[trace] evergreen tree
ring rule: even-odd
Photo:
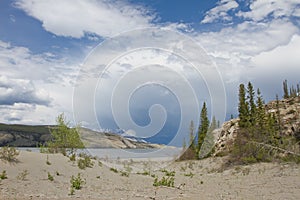
[[[281,133],[281,121],[280,110],[279,99],[277,93],[276,96],[276,111],[277,125],[277,129],[279,132],[280,135]]]
[[[249,103],[249,118],[251,127],[254,127],[256,123],[256,111],[255,96],[255,92],[252,84],[250,83],[252,82],[248,82],[248,85],[247,90],[248,94],[247,98]]]
[[[184,137],[183,139],[183,143],[182,148],[184,152],[186,149],[186,141]]]
[[[211,132],[216,129],[217,129],[217,121],[214,115],[212,118],[212,121],[210,125],[209,130]]]
[[[205,138],[209,128],[209,122],[207,114],[207,109],[206,104],[204,101],[203,106],[201,111],[200,120],[200,125],[198,131],[198,137],[197,152],[199,155],[200,150]]]
[[[189,148],[194,149],[195,149],[195,143],[194,145],[195,138],[194,129],[195,131],[194,124],[193,120],[191,120],[189,129],[190,133],[189,146]]]
[[[265,132],[266,120],[266,113],[264,105],[264,101],[263,99],[260,91],[258,87],[257,92],[257,103],[256,101],[257,106],[256,115],[256,119],[258,126],[259,129],[263,132]]]
[[[286,80],[284,81],[283,82],[283,88],[284,94],[283,98],[286,98],[284,99],[289,98],[289,94],[287,80]]]
[[[240,84],[239,89],[239,104],[238,108],[240,121],[239,119],[239,125],[241,128],[245,128],[249,127],[249,107],[247,102],[246,101],[246,93],[245,89],[244,84]]]

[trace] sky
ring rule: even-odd
[[[290,85],[299,83],[300,65],[300,0],[193,0],[187,1],[171,0],[35,0],[0,0],[0,122],[12,124],[54,124],[57,115],[63,112],[72,125],[79,123],[83,126],[94,129],[124,129],[129,134],[139,137],[147,138],[151,141],[177,145],[188,132],[189,123],[192,119],[198,127],[200,109],[203,103],[207,102],[210,119],[214,114],[222,123],[232,114],[237,117],[238,93],[238,84],[251,81],[255,88],[260,88],[266,102],[275,98],[276,93],[282,97],[282,81],[286,79]]]

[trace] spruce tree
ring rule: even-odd
[[[204,101],[203,106],[201,112],[200,119],[200,123],[198,131],[198,138],[197,151],[199,155],[200,150],[205,138],[209,128],[209,122],[207,114],[207,109],[206,104]]]
[[[195,127],[194,129],[194,124],[193,120],[191,120],[189,129],[190,133],[189,145],[189,149],[190,148],[194,150],[195,150],[195,142],[194,144],[195,136],[194,131]]]
[[[240,121],[239,119],[239,125],[241,128],[245,128],[249,127],[249,107],[247,102],[246,101],[246,93],[245,89],[244,84],[240,84],[239,89],[239,104],[238,109]]]
[[[259,129],[261,129],[263,131],[265,127],[266,123],[265,121],[266,117],[266,112],[264,106],[264,101],[263,99],[260,91],[258,87],[257,92],[257,105],[256,116],[256,120],[258,124]]]
[[[284,99],[289,98],[289,94],[287,80],[286,80],[284,81],[283,82],[283,88],[284,94],[283,98],[286,98]]]
[[[251,127],[254,127],[256,123],[256,111],[255,96],[255,92],[252,84],[250,83],[252,82],[248,82],[247,90],[248,94],[247,99],[248,99],[249,107],[249,118]]]

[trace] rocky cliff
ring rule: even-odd
[[[265,105],[266,111],[268,113],[272,113],[276,114],[277,110],[277,106],[279,109],[280,114],[281,128],[281,133],[283,134],[295,136],[300,141],[300,97],[291,98],[279,100],[279,108],[277,105],[277,101],[272,101]],[[221,129],[214,130],[213,134],[219,138],[216,140],[215,147],[214,156],[227,154],[230,150],[231,147],[238,132],[239,127],[238,124],[239,119],[233,119],[228,121],[223,124]]]

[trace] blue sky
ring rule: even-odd
[[[212,107],[222,107],[222,112],[217,113],[219,120],[224,121],[230,114],[237,115],[237,90],[239,83],[253,82],[255,86],[260,88],[266,101],[273,99],[276,94],[282,95],[282,81],[287,78],[290,84],[299,83],[300,61],[298,54],[300,46],[300,3],[296,0],[277,1],[273,0],[200,0],[183,1],[177,0],[129,0],[125,1],[95,0],[14,0],[1,0],[0,8],[0,122],[7,123],[42,124],[53,124],[58,113],[64,112],[70,121],[95,129],[120,127],[126,130],[133,129],[138,125],[144,127],[145,132],[157,131],[155,126],[161,126],[155,140],[166,137],[167,133],[174,132],[163,142],[169,142],[181,127],[188,130],[188,121],[193,120],[198,121],[197,117],[199,109],[189,116],[184,114],[180,107],[191,103],[188,98],[176,100],[177,93],[170,91],[178,85],[177,78],[165,69],[160,77],[169,80],[157,85],[152,83],[133,92],[131,98],[124,100],[130,108],[129,112],[132,118],[130,122],[123,119],[115,120],[111,105],[114,87],[122,77],[132,71],[146,59],[156,57],[155,64],[168,67],[184,75],[194,90],[200,106],[205,100],[209,105],[210,115],[216,114]],[[180,40],[186,37],[199,46],[204,57],[210,59],[210,66],[216,72],[214,76],[196,76],[191,66],[181,67],[188,64],[188,60],[175,53],[177,48],[187,49],[197,55],[192,43],[180,48]],[[136,45],[148,44],[154,37],[147,36],[136,39],[133,31],[149,27],[159,30],[170,30],[171,35],[163,41],[171,41],[172,37],[177,38],[178,43],[167,51],[157,51],[163,44],[155,44],[152,51],[140,50],[134,53],[126,51]],[[110,57],[111,65],[107,65],[103,74],[112,79],[101,77],[102,70],[85,67],[92,57]],[[76,89],[85,70],[96,77],[97,88]],[[112,52],[121,50],[114,49],[112,37],[122,44],[122,56],[116,58]],[[140,75],[148,80],[152,74],[151,59],[143,71],[150,71],[147,75]],[[131,31],[132,35],[126,38],[132,39],[123,44],[123,35]],[[87,105],[92,104],[89,108],[85,108],[86,97],[96,97]],[[148,136],[131,130],[128,132],[145,137]],[[181,32],[184,36],[178,38],[176,34]],[[150,106],[160,104],[163,108]],[[143,36],[143,32],[139,32],[136,36]],[[95,53],[105,51],[100,56]],[[78,103],[82,108],[74,107]],[[183,124],[177,125],[181,119]],[[92,94],[86,95],[87,90]],[[82,110],[91,110],[86,113]],[[123,102],[117,102],[120,106]]]

